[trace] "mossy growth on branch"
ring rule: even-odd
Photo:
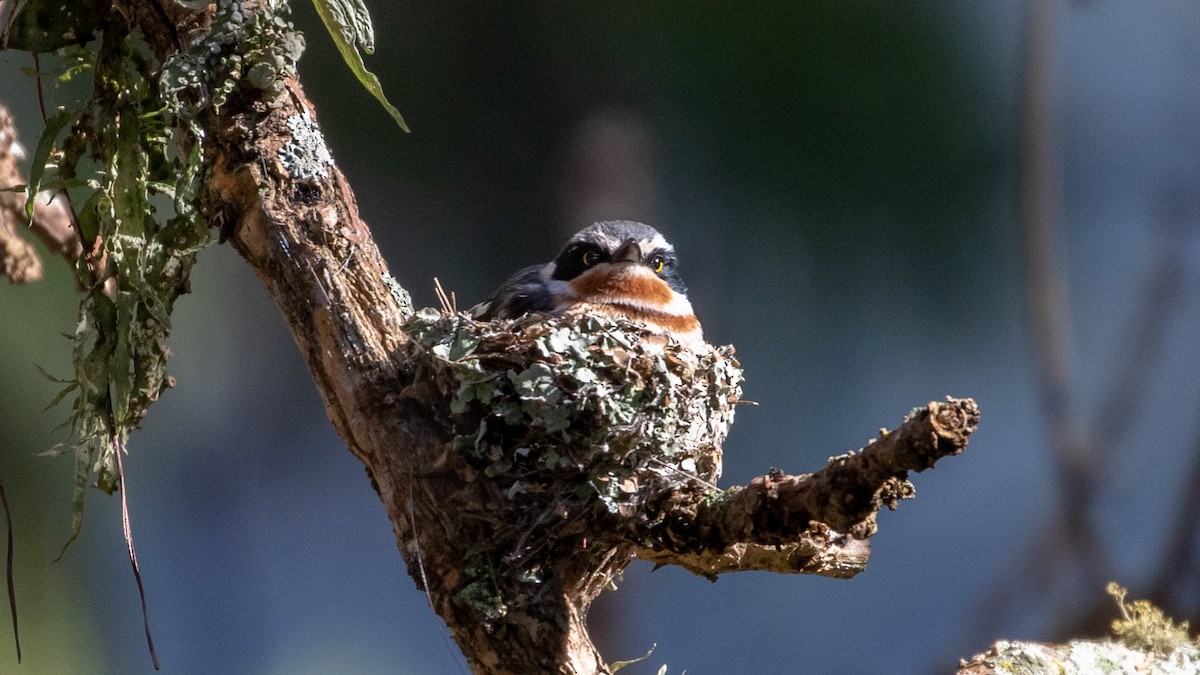
[[[1160,609],[1147,600],[1126,601],[1127,590],[1114,582],[1110,582],[1105,590],[1116,601],[1122,617],[1112,622],[1113,634],[1122,642],[1131,648],[1163,654],[1168,654],[1193,641],[1189,633],[1189,624],[1185,621],[1178,625]]]
[[[66,385],[54,403],[73,395],[71,420],[75,467],[71,541],[81,530],[85,490],[90,483],[110,494],[120,486],[117,457],[156,399],[173,383],[166,370],[172,309],[178,296],[188,291],[188,277],[198,252],[213,241],[200,205],[205,157],[201,116],[217,110],[235,89],[254,91],[269,104],[284,93],[283,79],[294,74],[304,40],[287,19],[287,3],[264,3],[253,11],[232,0],[222,0],[207,33],[161,63],[115,10],[96,24],[100,40],[59,49],[61,73],[52,83],[92,73],[91,96],[81,104],[61,106],[50,115],[32,161],[28,193],[35,196],[40,190],[67,191],[76,207],[78,229],[84,252],[75,272],[84,294],[74,335],[74,376],[58,380]],[[32,196],[26,210],[32,214]]]
[[[186,119],[207,111],[220,112],[230,94],[241,88],[257,93],[267,105],[274,105],[284,94],[284,79],[296,75],[296,65],[305,47],[305,39],[289,20],[290,10],[286,2],[260,3],[252,8],[234,0],[222,0],[216,3],[216,11],[208,33],[192,42],[187,49],[168,56],[162,70],[163,88],[176,103],[178,113]]]
[[[59,107],[49,119],[32,161],[29,195],[45,190],[68,192],[76,208],[76,228],[85,252],[76,265],[76,278],[84,294],[74,335],[74,376],[60,380],[66,385],[55,402],[74,394],[70,423],[76,464],[71,540],[81,528],[85,490],[90,482],[110,493],[119,487],[116,454],[145,417],[151,404],[173,383],[166,370],[172,309],[179,295],[188,291],[188,277],[197,253],[210,242],[209,230],[196,204],[201,160],[198,143],[183,140],[159,87],[155,60],[135,36],[110,28],[103,33],[97,50],[71,46],[63,50],[63,79],[92,73],[93,86],[90,98],[80,105]],[[32,213],[32,196],[26,210]]]

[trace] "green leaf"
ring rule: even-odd
[[[76,178],[64,179],[55,178],[48,181],[43,181],[40,187],[39,191],[44,191],[48,190],[56,192],[66,189],[89,187],[92,186],[91,182],[85,179]],[[24,186],[21,187],[23,192]]]
[[[112,196],[114,205],[117,233],[142,238],[148,234],[144,228],[144,216],[149,210],[145,185],[147,177],[147,162],[146,150],[141,141],[141,125],[135,109],[131,106],[120,109],[117,127],[117,144],[110,168],[110,177],[113,181]]]
[[[406,132],[410,131],[400,113],[387,99],[378,78],[367,69],[359,51],[360,47],[369,54],[374,52],[374,38],[369,15],[361,0],[313,0],[314,6],[346,63],[362,85],[368,90],[394,119],[400,128]]]
[[[80,235],[85,249],[90,249],[100,232],[100,220],[98,210],[103,202],[108,201],[103,191],[98,190],[91,194],[88,198],[77,210],[77,222],[80,229]]]
[[[94,64],[88,63],[80,63],[67,68],[57,77],[58,83],[65,83],[70,81],[79,75],[92,69]]]
[[[39,371],[42,376],[53,382],[61,384],[76,384],[76,380],[63,378],[55,376],[50,373],[40,365],[34,364],[36,369]],[[69,337],[73,339],[73,335]]]
[[[616,661],[610,664],[611,672],[615,673],[621,669],[648,659],[653,653],[657,646],[655,642],[643,656],[628,660]]]
[[[34,201],[41,187],[47,161],[59,134],[65,127],[77,117],[78,111],[68,108],[60,107],[46,122],[46,126],[40,138],[32,158],[30,170],[29,189],[26,200],[25,209],[27,218],[32,219],[34,208]]]
[[[90,472],[92,453],[88,443],[84,443],[76,446],[75,451],[76,455],[74,481],[72,496],[72,518],[70,534],[54,562],[61,560],[67,549],[78,537],[81,531],[83,519],[87,485]]]
[[[131,336],[132,322],[137,312],[137,301],[132,293],[121,292],[117,294],[116,306],[119,319],[116,326],[115,347],[107,360],[105,378],[112,386],[111,403],[117,426],[124,426],[130,412],[131,393],[134,387],[133,366],[133,351],[135,347]]]
[[[335,29],[340,37],[348,43],[356,44],[364,51],[369,54],[374,54],[374,34],[369,14],[362,0],[314,0],[318,12],[326,12],[333,23],[325,22],[332,34]],[[323,20],[327,14],[323,13]]]
[[[47,405],[43,410],[43,413],[57,406],[65,397],[78,388],[78,384],[75,382],[70,382],[67,386],[60,391]]]

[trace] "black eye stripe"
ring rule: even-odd
[[[658,236],[647,236],[642,232],[631,233],[634,237],[621,237],[617,242],[613,237],[620,233],[601,232],[588,233],[582,232],[565,246],[554,261],[555,265],[549,277],[558,280],[572,280],[595,265],[610,259],[614,250],[630,238],[636,240],[643,253],[642,264],[647,266],[679,292],[685,287],[679,280],[676,271],[678,260],[673,248]],[[591,252],[597,253],[600,258],[584,260]],[[662,267],[658,269],[660,259]]]
[[[594,242],[585,240],[572,243],[563,250],[555,261],[555,268],[551,278],[561,280],[570,280],[581,274],[590,267],[607,259],[609,255],[603,247]],[[589,257],[593,254],[599,257],[586,263],[584,257]]]
[[[663,249],[656,249],[647,259],[652,265],[656,265],[658,261],[662,261],[664,267],[672,267],[678,262],[673,252]]]

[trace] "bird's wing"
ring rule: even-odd
[[[468,310],[472,317],[480,321],[486,321],[497,318],[514,318],[530,312],[548,312],[554,309],[554,295],[541,276],[545,265],[535,265],[521,270],[508,279],[492,296]]]

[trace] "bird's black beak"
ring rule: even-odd
[[[613,254],[610,261],[614,263],[621,262],[641,263],[642,259],[642,251],[637,241],[631,238],[626,240]]]

